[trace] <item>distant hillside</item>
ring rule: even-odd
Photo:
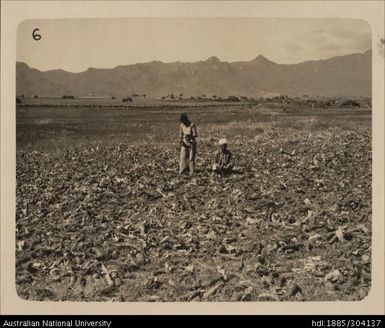
[[[24,63],[17,62],[16,70],[17,94],[59,97],[63,95],[86,96],[126,96],[135,93],[155,97],[160,97],[171,93],[178,95],[182,93],[186,96],[195,95],[213,95],[224,96],[233,95],[256,96],[268,96],[282,94],[293,96],[299,96],[305,94],[312,96],[340,96],[371,97],[371,58],[373,53],[369,50],[364,53],[335,57],[326,60],[308,61],[297,64],[287,65],[274,63],[261,55],[248,62],[222,62],[217,57],[212,57],[206,60],[193,63],[176,62],[172,63],[164,63],[157,61],[148,63],[120,66],[110,69],[98,69],[92,68],[80,73],[73,73],[60,70],[53,70],[44,72],[31,68]]]

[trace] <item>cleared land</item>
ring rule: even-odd
[[[290,109],[287,113],[280,109],[236,105],[223,107],[151,108],[123,108],[17,107],[17,147],[16,280],[20,297],[33,300],[198,301],[229,301],[360,300],[368,294],[371,279],[371,111],[360,109]],[[178,176],[178,121],[181,111],[186,111],[197,125],[199,134],[197,166],[198,172],[193,179]],[[208,170],[217,139],[224,135],[228,137],[237,165],[235,174],[227,178],[212,176]]]

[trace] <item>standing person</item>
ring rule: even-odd
[[[193,176],[195,169],[196,145],[197,132],[195,124],[189,121],[187,114],[183,113],[180,117],[180,141],[181,145],[180,154],[180,159],[179,174],[183,174],[188,166],[189,170],[189,175]]]
[[[227,148],[227,139],[223,138],[219,140],[218,144],[220,148],[216,153],[212,164],[212,170],[217,173],[222,174],[229,174],[231,173],[234,166],[234,165],[231,160],[232,158],[232,154]]]

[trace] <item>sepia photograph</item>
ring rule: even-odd
[[[153,18],[36,19],[24,21],[18,26],[16,56],[16,224],[15,265],[17,294],[24,300],[45,301],[189,302],[264,302],[353,301],[363,300],[371,289],[372,273],[372,50],[371,27],[361,19],[323,18]]]

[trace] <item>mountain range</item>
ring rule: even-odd
[[[161,97],[172,93],[176,95],[195,96],[208,95],[227,96],[232,95],[253,97],[278,95],[301,96],[305,94],[309,96],[322,96],[371,97],[371,88],[372,52],[369,50],[363,53],[358,53],[330,58],[325,60],[307,61],[296,64],[277,64],[261,55],[250,61],[236,62],[229,62],[221,61],[216,57],[211,57],[205,61],[164,63],[159,61],[120,66],[110,69],[90,68],[83,72],[77,73],[68,72],[60,69],[47,71],[42,71],[29,67],[26,63],[16,62],[16,89],[18,95],[23,94],[29,96],[60,97],[64,95],[85,96],[129,96],[133,94],[145,94],[151,97]]]

